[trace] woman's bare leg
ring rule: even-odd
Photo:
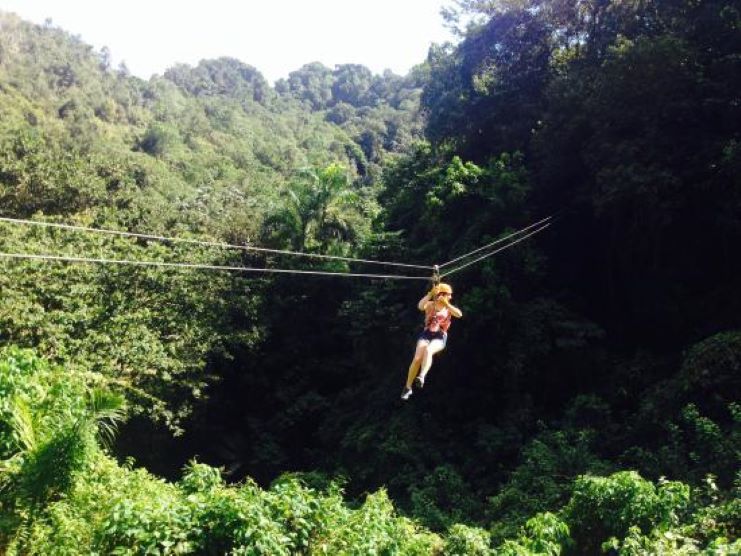
[[[444,349],[445,343],[439,339],[434,339],[429,344],[427,348],[424,352],[420,374],[420,378],[423,382],[432,365],[434,355]]]
[[[429,344],[426,340],[419,340],[417,343],[413,360],[409,367],[408,376],[406,384],[406,388],[411,388],[414,380],[418,373]]]

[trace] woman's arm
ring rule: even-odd
[[[463,314],[461,310],[450,303],[444,298],[443,297],[443,302],[449,310],[452,316],[457,318],[461,318]]]
[[[418,309],[421,311],[425,311],[427,303],[431,301],[433,299],[434,295],[434,289],[433,289],[424,296],[418,303]]]

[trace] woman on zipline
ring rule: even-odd
[[[431,367],[433,356],[444,349],[447,341],[447,331],[450,326],[452,317],[462,318],[462,311],[450,303],[453,291],[451,285],[444,283],[439,283],[419,301],[418,308],[425,313],[425,326],[417,341],[414,357],[409,367],[407,380],[401,396],[402,400],[406,400],[411,396],[413,383],[420,388],[424,387],[425,378]]]

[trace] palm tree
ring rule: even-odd
[[[82,469],[97,447],[95,440],[96,432],[104,441],[110,441],[118,423],[124,418],[124,400],[122,396],[98,389],[88,391],[85,407],[79,413],[73,408],[57,408],[51,411],[32,410],[28,402],[19,396],[12,399],[9,424],[18,449],[8,458],[0,461],[0,505],[6,514],[0,522],[0,546],[14,547],[19,553],[23,553],[23,546],[30,527],[36,515],[52,500],[68,491],[72,486],[76,472]]]
[[[334,239],[346,240],[353,238],[354,234],[352,218],[346,218],[350,214],[358,215],[360,196],[350,188],[350,184],[346,170],[340,164],[332,164],[322,169],[310,168],[302,170],[295,181],[291,183],[284,193],[286,204],[266,219],[263,236],[288,242],[293,249],[303,251],[319,248],[325,250],[328,242]]]

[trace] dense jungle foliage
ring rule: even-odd
[[[364,66],[308,64],[271,86],[255,68],[229,57],[176,67],[145,82],[51,23],[40,27],[0,12],[0,216],[286,250],[427,265],[450,260],[548,215],[556,215],[549,230],[450,276],[464,318],[453,324],[447,349],[437,358],[424,389],[405,402],[398,400],[421,322],[415,305],[427,287],[421,282],[3,260],[0,276],[0,554],[58,554],[738,554],[741,550],[741,8],[739,0],[456,0],[444,12],[460,41],[435,47],[407,76],[374,75]],[[369,265],[87,233],[0,221],[0,252],[239,266],[375,272]]]

